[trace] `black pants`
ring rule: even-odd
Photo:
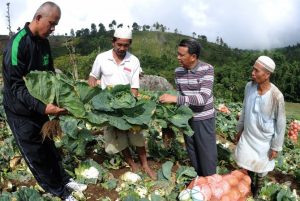
[[[190,137],[185,135],[184,136],[185,141],[188,154],[192,164],[198,175],[199,176],[207,176],[212,175],[216,173],[217,161],[217,148],[216,144],[215,123],[215,118],[210,119],[197,121],[190,121],[190,125],[194,132],[194,135]]]
[[[32,118],[17,117],[6,110],[6,114],[8,123],[13,133],[18,146],[22,155],[30,169],[33,175],[41,187],[46,191],[62,198],[67,197],[70,193],[64,185],[69,181],[70,177],[62,167],[61,158],[57,150],[53,141],[47,138],[42,143],[42,137],[40,133],[43,124],[48,120],[48,116],[41,116],[41,118],[32,119]]]

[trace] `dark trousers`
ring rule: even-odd
[[[48,116],[41,116],[41,118],[31,119],[33,118],[26,118],[22,117],[18,118],[14,115],[10,114],[10,112],[6,110],[6,114],[8,123],[13,133],[18,146],[22,155],[30,169],[33,175],[41,187],[46,191],[62,198],[67,197],[70,193],[64,185],[69,181],[70,177],[62,167],[61,158],[58,151],[55,146],[54,142],[47,138],[42,143],[42,138],[40,133],[43,124],[48,120]]]
[[[212,175],[216,173],[217,161],[217,148],[216,144],[215,123],[215,118],[210,119],[197,121],[190,121],[190,125],[194,132],[194,135],[190,137],[185,135],[184,136],[186,146],[189,157],[194,168],[199,176],[207,176]]]

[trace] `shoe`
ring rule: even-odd
[[[77,182],[73,179],[71,178],[67,184],[65,186],[71,191],[77,191],[82,192],[86,190],[87,189],[87,185],[83,184],[81,184]]]
[[[79,201],[75,198],[74,198],[71,194],[63,201]]]

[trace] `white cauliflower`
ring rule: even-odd
[[[146,197],[148,192],[147,188],[146,188],[143,186],[138,186],[136,189],[136,191],[140,198],[145,198]]]
[[[127,172],[126,172],[122,175],[120,177],[121,180],[126,182],[135,183],[136,183],[136,182],[141,180],[141,177],[139,175],[129,171]]]
[[[82,173],[82,176],[88,179],[97,179],[99,175],[99,171],[94,167],[93,166],[89,168],[84,170]]]

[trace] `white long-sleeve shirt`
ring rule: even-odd
[[[253,82],[249,82],[246,86],[242,113],[237,126],[237,132],[243,131],[235,151],[235,156],[237,164],[242,167],[249,170],[260,173],[267,172],[273,170],[275,165],[274,160],[269,160],[268,156],[270,149],[276,151],[281,151],[284,139],[286,123],[285,109],[284,98],[282,94],[276,86],[272,84],[270,90],[260,96],[257,91],[257,84]]]

